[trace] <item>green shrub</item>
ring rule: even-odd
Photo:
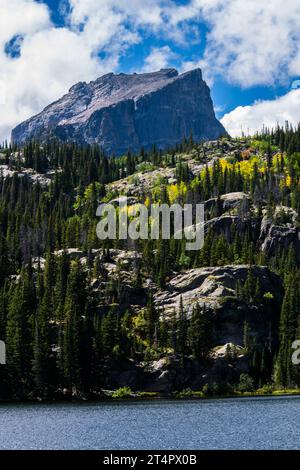
[[[270,395],[273,393],[274,389],[274,385],[270,384],[265,384],[264,386],[257,390],[258,395],[259,394],[263,394]]]
[[[131,397],[133,393],[130,387],[124,387],[116,390],[112,395],[113,398],[126,398]]]
[[[202,389],[202,392],[204,396],[219,396],[228,395],[233,393],[233,389],[231,385],[229,383],[225,382],[215,383],[215,382],[211,384],[205,384]]]
[[[175,392],[174,395],[177,398],[189,398],[193,397],[194,393],[192,389],[190,387],[179,392]]]
[[[145,172],[154,170],[155,168],[155,167],[152,163],[148,162],[143,162],[138,165],[137,166],[137,171],[141,172]]]
[[[208,383],[203,386],[202,391],[204,395],[205,396],[209,396],[218,395],[218,384],[216,383],[208,384]]]
[[[240,377],[239,383],[237,388],[239,392],[243,393],[246,392],[250,392],[254,391],[254,382],[252,378],[247,374],[241,374]]]
[[[159,396],[159,393],[157,392],[139,392],[138,395],[139,397],[144,398],[154,398]]]

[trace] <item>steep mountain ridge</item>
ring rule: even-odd
[[[79,143],[100,144],[107,153],[123,154],[130,150],[136,153],[142,147],[147,149],[154,145],[160,148],[173,146],[181,141],[183,136],[192,133],[196,141],[214,139],[227,132],[215,116],[209,88],[203,80],[201,70],[197,69],[180,75],[175,69],[164,69],[157,72],[142,74],[107,74],[90,83],[81,82],[70,88],[69,93],[47,107],[39,114],[22,123],[12,131],[12,142],[21,144],[33,138],[43,140],[53,135],[64,141],[74,141]]]

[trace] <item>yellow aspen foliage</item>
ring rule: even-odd
[[[187,185],[183,182],[180,183],[179,192],[181,196],[185,196],[185,195],[187,192]]]
[[[233,164],[229,162],[225,159],[220,159],[220,165],[223,173],[227,168],[228,170],[233,168]]]
[[[139,204],[134,204],[130,206],[128,206],[127,211],[129,217],[133,217],[136,216],[137,213],[139,213],[139,210],[142,205],[142,204],[137,203]]]
[[[179,195],[179,190],[178,185],[174,184],[167,186],[167,190],[168,198],[171,204],[172,204],[178,199]]]
[[[292,183],[292,179],[290,175],[287,175],[285,179],[285,185],[286,187],[290,187]]]
[[[184,197],[187,191],[187,185],[183,182],[182,181],[179,185],[175,184],[169,185],[167,188],[168,200],[169,198],[170,204],[171,204],[175,203],[178,199],[180,197]]]
[[[280,153],[276,153],[273,157],[272,162],[273,167],[276,168],[277,166],[281,161],[281,155]]]
[[[191,189],[191,190],[195,191],[199,186],[200,181],[199,177],[197,177],[192,180],[190,185]]]

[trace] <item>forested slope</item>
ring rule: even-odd
[[[52,141],[41,145],[33,141],[20,148],[1,148],[0,153],[0,339],[5,340],[7,348],[7,364],[0,367],[0,397],[5,398],[61,398],[71,396],[103,396],[104,391],[127,387],[136,391],[170,393],[187,389],[202,390],[204,394],[253,389],[264,386],[295,387],[300,384],[299,367],[292,364],[292,342],[299,337],[300,320],[299,279],[300,245],[299,238],[300,182],[300,131],[288,127],[251,138],[238,140],[225,138],[212,142],[196,144],[191,137],[176,148],[163,153],[156,150],[117,158],[107,158],[99,147],[84,147]],[[125,193],[131,206],[141,203],[205,203],[205,243],[201,251],[186,251],[184,240],[99,241],[96,234],[96,209],[100,202],[113,202],[117,207],[119,196]]]

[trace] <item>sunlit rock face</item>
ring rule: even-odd
[[[142,147],[149,149],[154,145],[162,149],[173,146],[192,133],[195,140],[213,140],[227,133],[215,116],[209,88],[203,80],[201,70],[197,69],[180,75],[175,69],[165,69],[158,72],[142,74],[107,74],[90,83],[79,83],[73,86],[65,96],[48,106],[39,114],[18,125],[12,132],[12,142],[20,144],[32,138],[43,140],[52,136],[57,137],[64,141],[74,141],[79,143],[100,144],[108,154],[120,155],[130,150],[137,153]]]

